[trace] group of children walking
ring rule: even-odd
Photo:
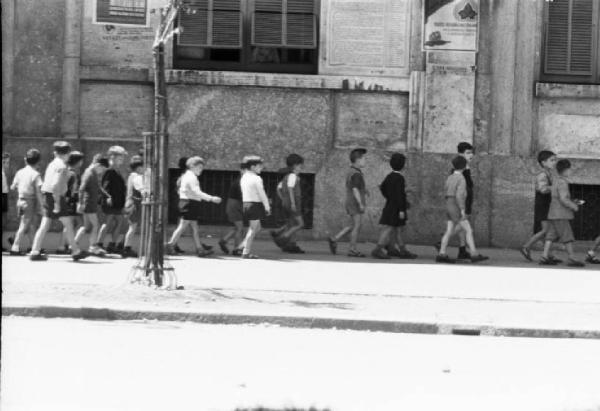
[[[39,169],[41,155],[37,149],[28,150],[25,157],[26,166],[17,172],[10,188],[18,192],[17,208],[21,223],[11,243],[10,255],[26,255],[22,242],[27,235],[31,242],[30,260],[41,261],[48,259],[41,245],[52,221],[58,219],[64,226],[59,253],[69,253],[77,261],[91,255],[102,256],[108,253],[118,253],[125,257],[136,257],[133,241],[141,216],[142,193],[144,189],[142,156],[132,156],[129,162],[130,174],[126,180],[120,170],[127,157],[125,149],[119,146],[111,146],[106,154],[96,154],[87,169],[79,175],[85,156],[65,142],[55,142],[54,158],[47,167],[42,180]],[[544,240],[544,252],[539,264],[554,265],[561,262],[551,252],[553,243],[559,241],[565,244],[568,254],[567,265],[578,267],[585,265],[575,258],[572,244],[574,239],[569,220],[584,202],[570,199],[568,181],[571,166],[569,160],[558,160],[553,152],[542,151],[537,158],[542,169],[536,180],[535,215],[535,234],[521,249],[522,256],[531,261],[531,246],[538,241]],[[472,214],[474,185],[469,165],[474,155],[473,145],[463,142],[457,146],[458,155],[451,160],[452,169],[445,182],[444,197],[446,217],[445,232],[435,246],[438,251],[435,262],[451,264],[464,259],[476,263],[489,259],[477,251],[470,219]],[[245,259],[259,259],[253,252],[253,243],[261,228],[261,220],[271,214],[271,205],[260,176],[264,161],[258,156],[245,156],[240,165],[240,174],[230,186],[225,206],[226,216],[234,227],[217,242],[223,253],[235,255]],[[406,157],[400,153],[392,153],[389,162],[391,170],[379,187],[385,202],[379,222],[382,227],[377,243],[370,256],[377,259],[414,259],[418,256],[407,249],[403,236],[410,206],[406,193],[406,182],[402,172],[406,164]],[[180,159],[181,176],[177,181],[179,223],[166,245],[167,254],[177,254],[182,252],[177,243],[182,234],[191,226],[197,256],[206,257],[213,254],[212,246],[202,243],[198,223],[202,213],[202,202],[221,203],[222,198],[202,192],[199,179],[205,165],[204,158],[195,157]],[[304,253],[294,240],[295,234],[304,227],[302,206],[301,173],[305,160],[298,154],[290,154],[286,159],[286,167],[280,171],[283,177],[276,188],[286,224],[270,232],[275,243],[283,252]],[[339,240],[350,234],[348,257],[366,257],[357,247],[369,194],[362,171],[366,164],[367,149],[357,148],[350,152],[350,164],[345,181],[345,209],[352,221],[328,240],[330,253],[337,254]],[[452,259],[446,251],[453,235],[460,241],[457,257]],[[600,235],[586,257],[587,263],[600,264],[595,252],[600,245]],[[5,161],[10,158],[5,154],[3,158],[3,213],[7,207]],[[89,246],[86,251],[81,248],[82,240],[89,235]],[[123,240],[119,242],[126,218],[129,226]],[[99,211],[104,215],[104,222],[100,226]],[[248,222],[248,231],[244,234],[244,222]],[[105,236],[110,238],[108,245],[104,247]],[[39,214],[42,218],[35,231]]]

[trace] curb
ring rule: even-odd
[[[134,321],[138,320],[185,322],[208,324],[240,325],[245,324],[267,324],[291,328],[326,329],[379,332],[451,335],[542,338],[567,338],[600,339],[600,330],[580,330],[521,328],[452,324],[419,323],[396,321],[366,320],[356,320],[333,318],[295,317],[230,314],[198,313],[159,311],[134,311],[117,309],[82,307],[81,308],[52,306],[6,307],[2,308],[2,316],[11,316],[53,318],[63,318],[108,321]]]

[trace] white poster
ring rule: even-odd
[[[479,0],[424,0],[424,17],[423,50],[445,50],[468,51],[477,51],[478,42]]]

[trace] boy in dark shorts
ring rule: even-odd
[[[109,232],[111,240],[106,248],[107,253],[120,253],[123,248],[118,246],[124,221],[123,210],[125,205],[126,193],[126,183],[121,173],[120,168],[123,164],[128,153],[122,146],[113,146],[108,149],[109,167],[103,175],[101,182],[103,196],[101,200],[101,207],[102,211],[105,216],[105,220],[100,229],[98,235],[98,243],[102,246],[105,235]]]
[[[574,213],[579,210],[579,205],[571,199],[568,180],[571,175],[571,162],[565,158],[556,163],[557,176],[554,178],[551,190],[552,197],[548,213],[549,227],[546,235],[543,255],[539,263],[541,265],[554,265],[559,264],[554,260],[550,259],[550,250],[553,242],[561,241],[567,249],[568,257],[567,265],[571,267],[582,267],[586,264],[576,260],[573,247],[574,237],[570,221],[574,218]]]
[[[7,222],[8,212],[9,207],[8,202],[8,196],[9,190],[8,181],[6,173],[9,168],[10,164],[10,154],[5,151],[2,155],[2,218],[2,231],[4,234]],[[4,240],[2,237],[2,251],[5,251],[4,244]]]
[[[68,207],[65,195],[67,191],[67,181],[68,179],[66,162],[71,151],[71,147],[69,143],[62,141],[58,141],[53,144],[55,159],[46,167],[45,177],[41,189],[43,197],[43,215],[41,223],[35,235],[30,256],[31,261],[43,261],[47,260],[47,256],[41,253],[42,244],[46,234],[50,227],[53,220],[59,219],[66,229],[66,236],[72,251],[71,257],[76,261],[87,257],[87,253],[81,250],[75,240],[74,231],[72,225],[71,220],[68,216]]]
[[[271,209],[269,201],[264,189],[263,179],[259,176],[263,168],[263,162],[261,158],[257,156],[246,156],[243,161],[247,166],[247,170],[242,176],[240,181],[243,203],[244,218],[249,221],[249,228],[243,243],[242,259],[256,259],[260,257],[251,253],[253,242],[255,237],[261,229],[261,220],[271,213]]]
[[[474,194],[474,185],[470,168],[470,164],[474,156],[474,148],[470,143],[462,142],[458,144],[457,149],[458,155],[464,157],[467,162],[467,166],[463,171],[463,175],[465,178],[467,194],[465,201],[465,211],[467,219],[471,219]],[[466,233],[463,229],[458,232],[460,244],[457,260],[469,260],[471,256],[466,247]]]
[[[29,234],[31,243],[33,243],[33,235],[35,232],[35,226],[41,213],[41,207],[43,200],[41,190],[42,180],[38,170],[41,157],[40,152],[36,149],[31,149],[26,152],[25,160],[26,166],[16,172],[11,188],[18,191],[17,209],[20,220],[19,227],[15,235],[14,241],[11,247],[10,255],[15,256],[21,256],[26,254],[21,249],[21,243],[26,234]]]
[[[89,253],[96,256],[104,256],[106,252],[97,241],[99,227],[98,214],[99,202],[101,194],[100,177],[106,170],[109,166],[108,158],[100,154],[96,154],[93,159],[91,164],[83,173],[79,190],[77,209],[78,213],[83,215],[83,223],[76,235],[76,242],[80,243],[85,234],[89,232]]]
[[[346,189],[345,206],[346,211],[352,220],[352,224],[343,228],[339,233],[334,236],[329,238],[329,247],[332,254],[337,254],[337,242],[347,234],[351,233],[348,256],[353,257],[364,257],[366,256],[357,250],[357,241],[366,207],[366,199],[367,193],[366,186],[362,170],[365,166],[365,163],[367,150],[363,148],[358,148],[351,151],[350,156],[351,165],[346,177],[345,185]]]
[[[234,248],[231,255],[240,256],[243,250],[240,246],[243,240],[243,231],[244,227],[243,222],[243,205],[240,181],[242,176],[246,170],[246,164],[242,163],[240,166],[240,174],[232,183],[229,189],[226,205],[226,213],[228,220],[235,226],[231,230],[224,235],[219,242],[220,249],[226,254],[229,254],[229,249],[227,245],[228,241],[232,238],[234,238]]]
[[[81,181],[80,174],[80,170],[83,163],[84,154],[78,151],[71,151],[67,160],[67,165],[68,169],[67,174],[68,178],[67,183],[67,192],[65,196],[67,202],[68,214],[75,233],[80,225],[79,218],[80,215],[77,211],[77,207],[79,191],[79,186]],[[65,255],[70,254],[68,243],[66,241],[66,230],[64,227],[59,240],[59,247],[55,253]]]
[[[600,246],[600,234],[595,240],[593,245],[587,253],[586,258],[586,262],[590,263],[591,264],[600,264],[600,259],[595,255],[595,251],[597,251]]]
[[[219,204],[222,198],[202,192],[198,178],[203,171],[204,161],[201,157],[196,156],[188,159],[187,164],[188,169],[181,178],[179,192],[179,211],[181,216],[179,224],[177,228],[173,233],[171,239],[166,245],[167,253],[171,255],[175,254],[174,247],[180,237],[191,224],[193,234],[193,238],[196,248],[197,255],[200,257],[205,257],[213,254],[212,250],[205,250],[202,246],[200,239],[198,221],[201,212],[200,205],[202,200]]]
[[[447,248],[451,237],[461,230],[465,231],[466,242],[471,250],[470,260],[474,263],[487,260],[488,257],[478,254],[476,248],[472,229],[466,212],[467,184],[463,172],[467,166],[467,160],[462,156],[457,156],[452,160],[453,172],[447,179],[445,185],[445,195],[447,219],[447,227],[444,235],[441,241],[439,254],[436,258],[436,262],[443,263],[452,263],[456,262],[447,255]]]
[[[393,153],[390,159],[390,165],[393,171],[388,174],[380,186],[380,190],[386,201],[379,223],[384,227],[381,232],[377,245],[371,254],[374,258],[383,259],[390,259],[392,256],[405,259],[413,259],[418,257],[407,250],[403,239],[402,232],[407,220],[407,212],[408,206],[405,188],[405,181],[404,177],[400,172],[404,168],[406,161],[406,157],[400,153]]]
[[[523,246],[520,251],[523,256],[529,261],[532,261],[530,249],[536,242],[544,240],[549,228],[548,214],[552,198],[551,193],[551,188],[553,176],[555,172],[557,160],[555,153],[543,149],[538,155],[538,162],[542,168],[541,172],[537,174],[535,185],[534,216],[534,234]],[[559,262],[550,254],[549,259]]]
[[[292,239],[293,235],[304,227],[304,223],[302,211],[302,204],[300,180],[300,173],[305,160],[299,154],[291,154],[286,158],[287,171],[283,179],[278,186],[278,194],[282,202],[282,207],[286,223],[282,228],[272,231],[271,234],[275,242],[283,251],[291,253],[305,253]]]
[[[143,161],[142,157],[136,155],[131,158],[130,165],[131,172],[128,178],[127,185],[127,193],[125,205],[125,212],[129,225],[127,232],[124,239],[124,248],[121,254],[123,258],[132,257],[137,258],[137,253],[132,248],[133,239],[141,218],[141,208],[143,185]]]

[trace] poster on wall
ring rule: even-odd
[[[477,51],[478,43],[479,11],[479,0],[424,0],[423,51],[438,50]]]

